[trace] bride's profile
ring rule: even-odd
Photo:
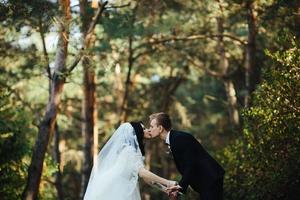
[[[176,181],[171,181],[160,177],[145,169],[143,161],[145,152],[144,147],[143,139],[152,137],[144,131],[142,123],[137,122],[132,122],[128,123],[124,123],[118,127],[111,137],[98,154],[97,160],[94,164],[84,198],[84,200],[141,200],[138,181],[138,177],[141,177],[147,183],[157,183],[167,187],[170,186],[175,185]]]

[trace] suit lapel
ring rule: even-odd
[[[173,129],[172,131],[171,129],[169,137],[170,147],[170,148],[173,153],[174,147],[174,138],[176,133]]]
[[[170,147],[172,147],[173,136],[173,132],[175,131],[171,130],[169,136]]]
[[[176,131],[172,130],[170,132],[170,147],[173,157],[175,164],[178,170],[182,169],[179,166],[178,153],[176,150],[176,144],[174,140],[175,140],[177,135],[178,135]]]

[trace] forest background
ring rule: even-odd
[[[300,2],[296,0],[134,0],[100,2],[84,0],[0,0],[0,141],[0,199],[6,200],[21,199],[45,199],[71,200],[82,199],[89,177],[94,158],[119,124],[126,121],[143,120],[147,126],[149,114],[162,111],[169,113],[172,118],[174,128],[192,133],[226,170],[224,185],[224,197],[229,200],[248,199],[297,199],[300,194],[300,55],[299,47],[300,25]],[[148,169],[165,178],[179,180],[180,176],[161,141],[156,141],[146,142],[145,164]],[[168,196],[140,181],[142,198],[146,200],[167,200]],[[196,194],[190,189],[182,199],[196,199]]]

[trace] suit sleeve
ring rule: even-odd
[[[187,149],[184,153],[184,156],[183,163],[185,167],[184,172],[183,170],[181,181],[180,179],[179,184],[182,188],[181,192],[184,193],[186,193],[186,191],[189,185],[194,174],[195,163],[193,157],[194,159],[194,152],[192,148],[189,148],[191,149]]]

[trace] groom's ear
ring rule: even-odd
[[[162,125],[159,125],[159,132],[162,133],[164,129]]]

